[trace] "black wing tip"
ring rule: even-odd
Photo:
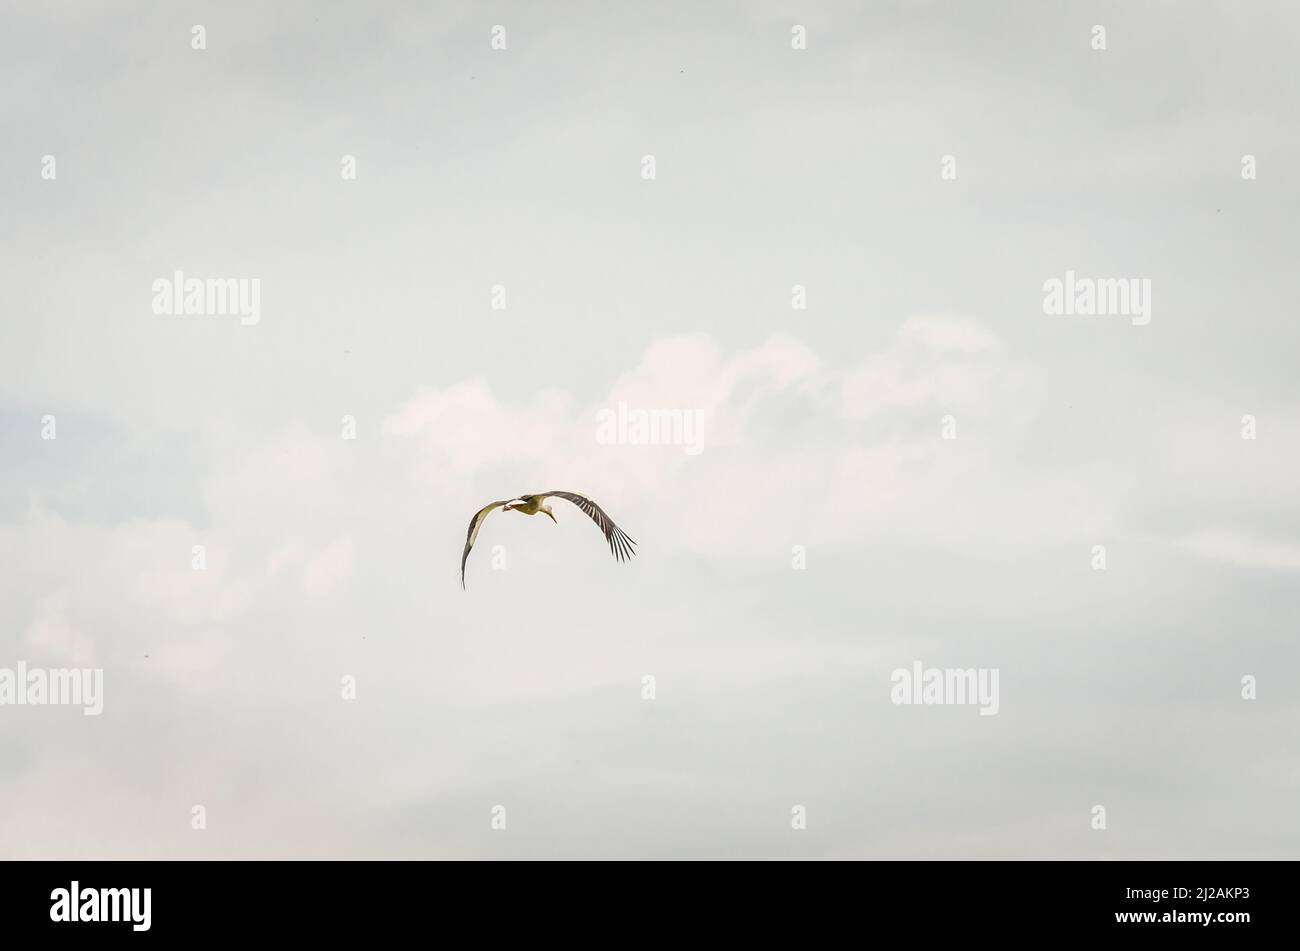
[[[619,562],[629,561],[635,554],[634,547],[636,543],[617,526],[613,526],[612,530],[608,539],[611,551]]]

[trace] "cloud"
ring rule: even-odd
[[[295,537],[270,551],[265,560],[267,579],[279,579],[292,569],[296,569],[303,590],[316,597],[327,595],[353,574],[355,563],[355,545],[349,537],[340,537],[315,550],[301,538]]]
[[[685,464],[681,446],[605,446],[597,442],[598,414],[623,402],[637,409],[696,412],[703,421],[706,452],[741,440],[758,401],[765,395],[812,381],[819,363],[809,347],[780,334],[755,347],[725,357],[710,335],[693,334],[661,339],[650,344],[638,365],[615,379],[603,400],[583,405],[569,392],[549,388],[524,401],[501,400],[483,381],[462,381],[442,388],[424,386],[384,420],[383,434],[417,444],[423,472],[431,482],[443,484],[497,467],[511,466],[552,489],[571,485],[576,476],[600,473],[602,483],[630,496],[660,485]]]
[[[259,443],[242,440],[224,446],[213,470],[204,483],[203,502],[211,520],[221,526],[259,533],[267,525],[280,531],[289,526],[309,526],[321,518],[337,513],[346,503],[355,463],[352,443],[340,437],[339,431],[321,433],[298,421]]]
[[[350,539],[342,538],[333,541],[308,561],[304,567],[302,576],[304,589],[313,596],[322,596],[328,594],[351,575],[354,567],[354,549]]]
[[[919,314],[904,321],[888,344],[841,369],[828,368],[804,342],[778,334],[756,346],[726,354],[709,334],[682,335],[653,341],[634,368],[616,377],[600,403],[584,404],[572,393],[549,389],[520,402],[501,399],[482,381],[422,388],[384,421],[384,434],[418,446],[426,476],[437,486],[489,472],[512,473],[525,484],[588,491],[609,505],[635,503],[672,546],[706,553],[743,552],[776,544],[783,524],[803,544],[870,536],[995,545],[1009,515],[1034,527],[1034,532],[1018,532],[1017,543],[1080,527],[1073,521],[1042,517],[1058,502],[1062,485],[1015,467],[1016,447],[1042,403],[1043,378],[1012,356],[998,338],[974,319]],[[689,457],[676,447],[598,444],[594,423],[597,412],[622,402],[634,407],[694,410],[703,418],[703,453]],[[958,439],[942,439],[941,426],[945,416],[955,416]],[[1079,518],[1092,516],[1080,505]]]
[[[845,374],[842,385],[845,416],[854,419],[871,419],[906,410],[927,410],[937,422],[938,414],[964,415],[997,416],[1022,422],[1035,409],[1041,397],[1040,376],[1010,358],[1000,341],[972,319],[920,315],[906,319],[888,347],[867,356],[859,366]]]
[[[68,622],[65,615],[64,597],[46,599],[40,606],[36,615],[24,633],[23,639],[37,661],[48,666],[95,667],[95,646],[93,640]]]
[[[1293,570],[1300,569],[1300,542],[1264,538],[1229,528],[1208,528],[1191,533],[1182,540],[1182,544],[1189,550],[1201,557],[1245,566]]]

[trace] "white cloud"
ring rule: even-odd
[[[352,574],[354,563],[354,553],[352,541],[344,537],[333,541],[312,557],[304,566],[302,576],[304,589],[313,596],[323,596],[328,594]]]
[[[1022,422],[1031,413],[1042,395],[1039,376],[1010,358],[999,340],[973,320],[922,315],[906,319],[889,347],[867,356],[860,366],[844,375],[842,390],[845,414],[851,418],[873,419],[901,410],[924,409],[932,413],[937,427],[939,414],[995,416]]]
[[[1184,546],[1195,554],[1209,559],[1253,567],[1292,569],[1300,569],[1300,542],[1263,538],[1230,528],[1208,528],[1191,533],[1183,539]]]
[[[777,544],[786,513],[797,513],[799,542],[835,542],[863,536],[989,547],[1008,543],[1007,524],[1017,525],[1012,544],[1032,544],[1044,537],[1071,536],[1107,518],[1066,475],[1022,472],[1015,464],[1017,444],[1042,403],[1042,377],[1016,360],[995,336],[973,319],[922,315],[904,321],[888,345],[842,370],[829,370],[805,344],[782,334],[727,356],[708,334],[683,335],[651,342],[637,366],[615,379],[602,403],[585,406],[572,394],[550,389],[518,403],[499,399],[484,382],[464,382],[441,388],[424,387],[384,421],[384,434],[417,446],[425,476],[434,487],[452,485],[489,471],[513,472],[525,487],[570,488],[591,493],[608,508],[626,512],[635,501],[638,522],[655,526],[662,545],[710,553],[747,552]],[[697,409],[706,421],[703,454],[689,457],[676,447],[597,445],[595,411],[620,401],[640,407]],[[1064,492],[1077,497],[1070,517],[1047,518]],[[958,419],[958,440],[940,439],[941,418],[950,413]],[[775,416],[788,423],[777,431],[766,423]],[[498,490],[507,495],[519,487],[509,482]]]
[[[66,617],[65,597],[46,599],[40,606],[36,615],[24,633],[24,641],[33,652],[33,657],[37,662],[52,666],[95,667],[95,648],[93,640],[70,624]]]
[[[420,448],[424,473],[431,482],[443,483],[495,467],[513,465],[525,470],[540,490],[572,485],[575,478],[590,480],[599,472],[602,482],[630,495],[659,486],[685,463],[681,447],[647,446],[602,446],[596,442],[597,412],[623,401],[636,408],[697,411],[705,422],[705,452],[740,439],[757,398],[811,380],[819,362],[802,343],[777,335],[755,348],[724,357],[711,336],[696,334],[653,341],[637,367],[615,379],[605,399],[582,407],[571,393],[549,388],[522,402],[500,400],[483,381],[465,381],[441,388],[424,386],[383,422],[385,435],[414,439]]]

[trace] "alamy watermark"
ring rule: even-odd
[[[151,925],[151,888],[101,888],[83,887],[79,881],[72,880],[69,888],[56,888],[51,893],[50,920],[57,923],[99,922],[116,922],[131,923],[133,932],[149,932]]]
[[[1131,316],[1133,325],[1147,325],[1151,319],[1151,280],[1147,278],[1099,278],[1077,277],[1073,270],[1066,270],[1064,279],[1051,278],[1043,283],[1043,312],[1048,315],[1119,316]]]
[[[702,414],[698,409],[630,408],[626,401],[619,401],[616,409],[604,408],[597,413],[596,442],[601,445],[631,445],[682,446],[687,455],[697,456],[703,451]]]
[[[0,707],[11,705],[55,705],[82,706],[84,716],[97,716],[103,712],[103,669],[55,668],[28,668],[26,662],[19,661],[16,668],[0,668]]]
[[[896,705],[978,705],[980,716],[997,715],[999,708],[999,668],[925,668],[921,661],[915,661],[911,668],[898,668],[891,673],[891,701]]]
[[[253,326],[260,322],[260,278],[187,278],[183,271],[176,271],[171,278],[157,278],[152,285],[153,294],[152,307],[154,314],[177,316],[238,316],[242,325]]]

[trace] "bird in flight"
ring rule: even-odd
[[[506,512],[517,511],[527,515],[544,514],[556,521],[552,510],[545,500],[552,497],[564,499],[573,503],[591,518],[602,531],[613,555],[620,561],[628,559],[634,554],[635,542],[622,531],[597,504],[585,497],[572,492],[552,491],[546,493],[522,496],[511,500],[499,501],[489,504],[474,515],[469,526],[462,561],[461,574],[462,588],[466,587],[464,581],[465,565],[483,522],[494,509],[501,508]]]

